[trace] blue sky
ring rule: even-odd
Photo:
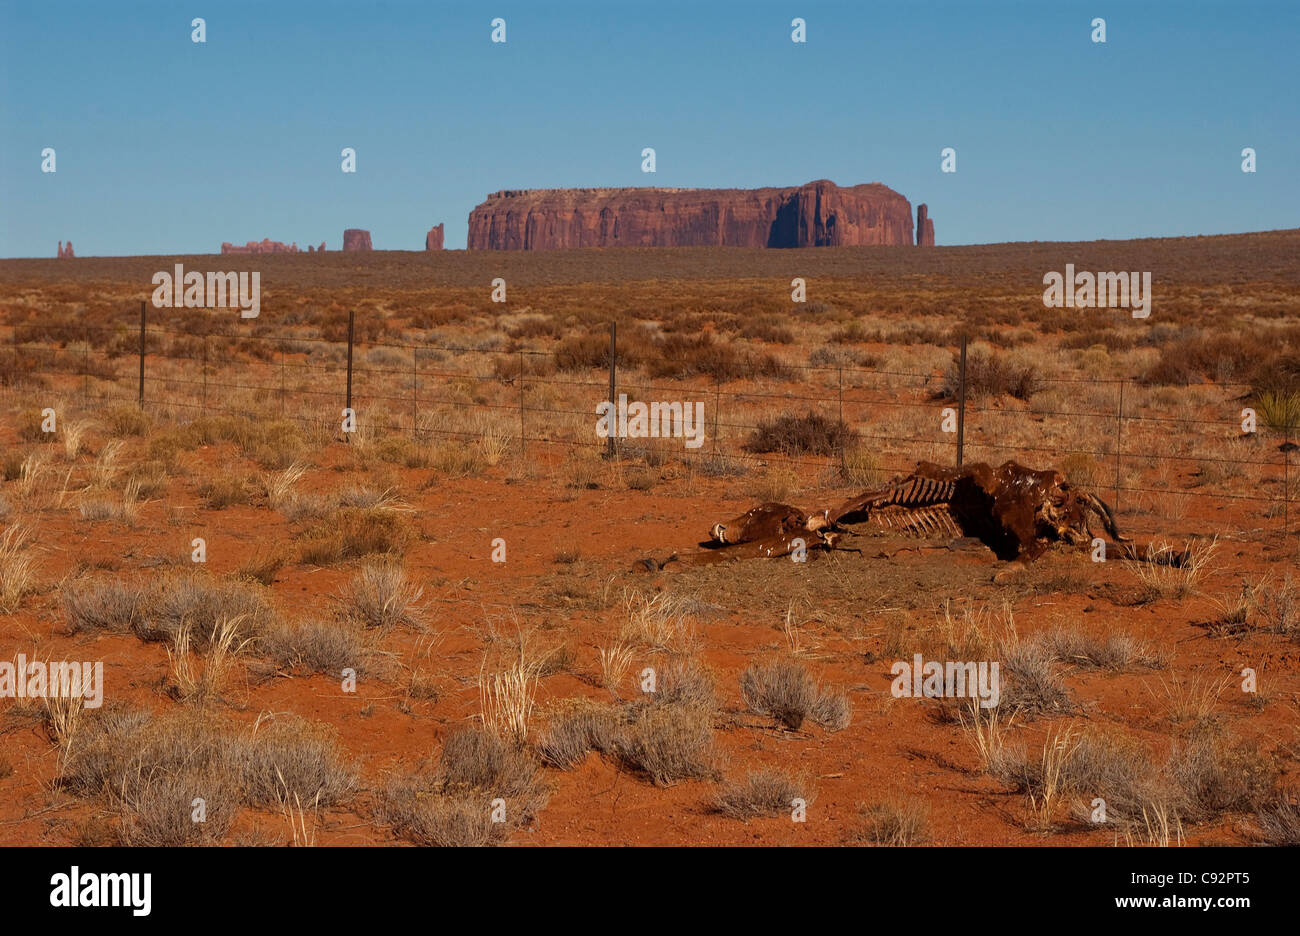
[[[794,185],[825,177],[844,185],[879,181],[930,207],[940,245],[1228,233],[1300,226],[1299,3],[1055,2],[673,2],[274,2],[0,2],[0,257],[53,256],[58,240],[72,240],[79,255],[203,253],[262,237],[340,247],[344,227],[369,228],[376,249],[419,249],[429,226],[445,221],[448,248],[464,247],[467,215],[489,192],[504,188],[650,185],[704,187]],[[1240,151],[1249,145],[1258,152],[1258,173],[1242,174]],[[957,149],[957,173],[940,173],[940,149]],[[339,171],[344,146],[357,149],[357,174]],[[191,43],[190,20],[206,18],[207,44]],[[507,20],[507,43],[490,43],[490,20]],[[1107,44],[1091,43],[1091,19],[1106,18]],[[57,174],[40,173],[41,150],[57,151]],[[641,173],[641,149],[656,148],[657,173]],[[807,20],[807,44],[789,41],[795,16]]]

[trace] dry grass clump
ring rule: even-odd
[[[741,675],[740,683],[742,698],[751,711],[777,720],[792,730],[798,730],[807,718],[828,730],[837,731],[847,727],[851,718],[851,705],[842,692],[822,689],[801,662],[779,661],[768,664],[751,664]]]
[[[69,634],[100,630],[112,633],[126,633],[134,630],[138,616],[143,610],[140,605],[141,595],[140,589],[115,579],[76,579],[65,583],[59,591]]]
[[[1226,813],[1258,813],[1276,798],[1279,774],[1275,765],[1261,755],[1255,743],[1229,740],[1217,732],[1200,732],[1175,744],[1164,761],[1152,757],[1152,752],[1138,740],[1111,730],[1091,728],[1076,736],[1068,729],[1048,738],[1041,757],[1028,759],[1023,750],[1004,749],[989,771],[994,777],[1028,795],[1034,828],[1050,832],[1058,804],[1072,801],[1072,815],[1081,825],[1103,825],[1128,839],[1160,841],[1181,835],[1182,823],[1211,821]]]
[[[1055,668],[1057,658],[1054,648],[1048,642],[1039,640],[1018,640],[1013,636],[1002,644],[1000,673],[1008,677],[1000,692],[999,707],[1027,716],[1073,713],[1075,705]]]
[[[593,750],[610,757],[623,768],[661,786],[687,779],[716,777],[713,719],[717,704],[712,679],[708,671],[690,658],[671,660],[657,676],[657,690],[618,706],[577,705],[555,719],[539,740],[538,749],[546,763],[560,769],[571,769]]]
[[[422,845],[458,847],[503,844],[514,830],[528,824],[544,806],[549,794],[540,779],[537,765],[525,749],[482,729],[466,728],[450,736],[444,745],[436,771],[394,777],[384,792],[379,813],[398,835]]]
[[[625,718],[614,738],[612,753],[621,765],[635,773],[643,775],[656,785],[665,786],[686,779],[712,778],[716,773],[711,711],[690,705],[662,703],[633,705],[625,711]]]
[[[142,437],[147,435],[153,426],[153,420],[146,412],[137,407],[118,406],[110,409],[99,416],[113,436],[133,436]]]
[[[115,710],[90,720],[65,759],[58,780],[60,787],[80,796],[100,796],[121,811],[120,836],[124,844],[159,845],[215,844],[228,830],[241,804],[259,807],[278,804],[285,794],[321,805],[337,801],[353,789],[355,775],[345,766],[326,728],[288,719],[245,735],[213,722],[210,713],[198,714],[187,711],[157,718],[139,710]]]
[[[423,615],[419,602],[424,590],[409,582],[401,566],[391,561],[380,560],[365,562],[340,596],[344,617],[361,621],[365,626],[388,630],[399,626],[415,629],[422,629]]]
[[[340,678],[344,669],[350,668],[362,676],[370,670],[371,651],[358,627],[348,621],[296,621],[274,624],[261,634],[256,643],[256,650],[270,661],[278,670],[325,674]]]
[[[203,507],[213,510],[222,510],[232,506],[242,506],[252,503],[254,492],[253,478],[245,474],[226,473],[216,474],[199,485],[198,492],[203,499]]]
[[[729,783],[716,794],[711,804],[713,810],[730,818],[742,820],[788,813],[793,809],[795,800],[803,800],[805,804],[812,801],[805,780],[791,776],[778,770],[760,770],[748,773],[743,781]]]
[[[220,625],[231,620],[239,622],[231,638],[240,643],[260,633],[274,621],[275,615],[263,587],[245,580],[215,578],[205,573],[188,571],[169,573],[144,588],[133,629],[141,639],[175,642],[182,629],[188,626],[192,648],[204,653],[218,634]]]
[[[615,734],[621,722],[621,711],[615,707],[581,704],[558,716],[542,734],[537,745],[539,755],[545,764],[563,770],[573,769],[593,751],[608,752],[613,750]]]
[[[183,770],[176,773],[162,773],[145,775],[123,795],[121,806],[122,816],[118,834],[123,845],[149,847],[203,846],[218,845],[229,831],[239,812],[238,792],[224,775],[198,770]]]
[[[1291,573],[1287,573],[1281,582],[1271,579],[1266,579],[1247,588],[1244,623],[1296,640],[1300,638],[1300,583],[1295,580]]]
[[[34,591],[36,587],[35,577],[36,565],[35,557],[27,547],[30,534],[26,527],[13,524],[0,533],[0,611],[11,613],[17,610],[23,598]]]
[[[175,643],[183,628],[188,631],[187,641],[194,651],[206,652],[222,624],[237,618],[237,629],[229,636],[239,644],[268,627],[275,616],[262,588],[244,580],[214,578],[204,572],[187,570],[166,573],[158,579],[143,585],[133,585],[102,578],[69,581],[61,588],[61,596],[69,633],[100,630],[116,633],[132,632],[142,640]]]
[[[1016,362],[1005,356],[971,347],[967,352],[966,383],[967,396],[971,398],[992,397],[1008,395],[1017,399],[1028,400],[1041,389],[1041,380],[1036,368],[1029,362]],[[958,398],[960,386],[960,363],[958,355],[954,354],[952,362],[945,374],[942,394],[945,399],[954,400]]]
[[[1284,796],[1279,796],[1276,800],[1257,811],[1255,818],[1263,842],[1270,845],[1295,847],[1300,845],[1300,806]]]
[[[250,640],[238,638],[241,621],[238,617],[220,619],[216,622],[206,648],[202,654],[190,653],[191,627],[188,623],[183,624],[175,636],[174,643],[167,651],[171,670],[171,693],[182,701],[203,704],[218,697],[226,675],[232,662],[245,648]]]
[[[237,578],[259,583],[264,586],[272,585],[277,575],[289,560],[289,555],[279,548],[268,551],[259,550],[243,562],[235,574]]]
[[[1216,732],[1202,732],[1173,746],[1167,768],[1171,782],[1178,792],[1180,812],[1192,821],[1211,819],[1225,812],[1256,812],[1275,794],[1279,777],[1277,767],[1260,753],[1257,744],[1240,740],[1233,741]]]
[[[598,657],[601,670],[601,685],[617,697],[620,688],[624,683],[633,661],[634,648],[621,642],[615,642],[609,646],[598,648]]]
[[[295,716],[256,725],[250,738],[240,738],[237,763],[244,801],[253,806],[278,807],[289,797],[298,802],[327,806],[342,801],[356,786],[356,773],[339,748],[336,734],[331,726],[321,723],[311,723]]]
[[[298,463],[294,463],[280,470],[266,473],[261,477],[261,487],[267,499],[268,508],[275,511],[286,511],[295,501],[295,487],[306,472],[306,467]]]
[[[648,594],[635,589],[624,590],[623,599],[626,617],[619,636],[628,643],[656,651],[675,653],[689,653],[697,648],[699,641],[696,626],[699,619],[716,614],[717,607],[694,597],[665,591]]]
[[[763,377],[785,380],[795,379],[795,371],[788,365],[769,353],[743,356],[733,343],[717,343],[709,332],[702,332],[695,335],[670,334],[655,346],[656,355],[648,358],[645,363],[647,373],[653,378],[683,379],[693,377],[708,377],[718,382],[725,382],[737,379]]]
[[[847,426],[842,420],[834,419],[810,411],[802,415],[784,415],[762,419],[742,447],[749,453],[779,453],[793,457],[812,455],[831,456],[855,447],[859,438],[858,433]]]
[[[1146,644],[1126,633],[1112,632],[1099,637],[1084,633],[1078,626],[1057,625],[1051,629],[1034,634],[1025,643],[1041,644],[1045,652],[1059,661],[1081,667],[1119,671],[1131,668],[1162,668],[1166,662]]]
[[[1252,373],[1266,348],[1260,345],[1259,338],[1219,331],[1214,332],[1192,328],[1183,328],[1159,346],[1159,359],[1141,376],[1144,383],[1155,385],[1184,386],[1207,381],[1233,381]]]
[[[1145,816],[1168,812],[1174,802],[1157,769],[1152,766],[1150,752],[1134,739],[1111,732],[1088,731],[1076,736],[1070,728],[1049,736],[1039,757],[1029,758],[1023,748],[1004,747],[988,771],[998,780],[1027,795],[1031,828],[1041,832],[1052,832],[1059,805],[1073,801],[1073,813],[1078,822],[1091,823],[1098,799],[1103,800],[1106,826],[1120,832],[1146,826]]]
[[[289,467],[300,457],[306,446],[302,428],[295,421],[288,419],[268,419],[251,415],[225,415],[202,418],[185,427],[187,445],[232,442],[243,455],[267,469],[283,469]]]
[[[87,450],[86,441],[86,435],[93,425],[89,420],[72,420],[64,423],[62,434],[66,460],[70,462],[75,461],[82,452]]]
[[[930,813],[929,806],[922,801],[913,799],[885,800],[867,805],[860,805],[858,812],[858,825],[853,834],[856,839],[881,847],[910,847],[928,844],[930,837],[928,829]]]
[[[1147,688],[1155,702],[1163,702],[1168,718],[1176,724],[1189,723],[1194,726],[1200,726],[1209,722],[1213,717],[1219,698],[1233,681],[1232,675],[1194,674],[1186,679],[1176,671],[1171,671],[1168,678],[1157,677],[1158,690]]]
[[[111,492],[87,491],[82,495],[79,506],[79,511],[82,517],[93,522],[112,521],[134,524],[138,518],[139,510],[140,482],[133,478],[127,482],[119,499],[113,496]]]
[[[357,508],[344,507],[316,522],[302,536],[301,561],[318,565],[327,565],[346,560],[380,554],[399,555],[405,551],[413,536],[409,521],[399,513],[379,507]]]
[[[1180,550],[1162,541],[1152,542],[1143,557],[1125,562],[1127,566],[1146,589],[1159,597],[1181,599],[1195,593],[1200,582],[1209,571],[1209,565],[1218,549],[1218,538],[1215,536],[1208,540],[1193,540],[1184,548]]]

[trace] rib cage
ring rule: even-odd
[[[877,509],[894,505],[911,508],[927,507],[949,503],[955,494],[956,486],[952,481],[940,481],[923,477],[913,476],[892,484],[874,500],[872,506]]]
[[[940,534],[951,537],[960,537],[962,532],[947,504],[939,503],[931,506],[913,507],[891,504],[873,510],[869,516],[869,522],[886,529],[914,535],[925,536]]]

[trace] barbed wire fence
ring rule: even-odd
[[[1202,451],[1177,452],[1178,445],[1207,432],[1225,441],[1260,439],[1242,431],[1242,412],[1250,396],[1247,385],[1215,383],[1217,417],[1148,414],[1137,402],[1142,385],[1133,379],[1036,377],[1037,385],[1070,403],[1054,409],[1031,400],[1019,409],[970,392],[964,338],[948,372],[894,370],[851,363],[781,365],[806,392],[777,392],[766,385],[745,389],[760,372],[751,360],[723,379],[633,380],[611,323],[606,380],[583,379],[580,369],[559,367],[558,352],[502,348],[490,340],[477,347],[382,341],[359,332],[355,313],[349,313],[346,334],[336,338],[241,333],[187,322],[187,329],[151,323],[142,301],[138,323],[107,325],[29,322],[6,325],[8,347],[0,352],[0,386],[50,382],[55,395],[75,394],[86,409],[131,405],[188,422],[199,417],[224,415],[293,420],[347,441],[344,410],[353,412],[358,432],[470,441],[492,432],[526,456],[535,445],[597,450],[607,457],[656,457],[651,439],[601,438],[595,431],[599,404],[621,397],[705,405],[705,439],[693,450],[672,439],[678,456],[721,474],[727,462],[777,464],[798,471],[860,469],[881,476],[911,471],[919,458],[946,464],[1014,459],[1084,471],[1087,485],[1113,495],[1116,510],[1130,496],[1206,499],[1276,516],[1281,533],[1289,533],[1290,430],[1274,456],[1238,457]],[[851,429],[831,453],[757,452],[747,443],[777,416],[794,410],[819,415]],[[1245,493],[1141,484],[1140,468],[1153,468],[1165,482],[1191,465],[1242,482]],[[1131,447],[1142,434],[1161,439],[1160,451]],[[1023,438],[1041,426],[1039,442]]]

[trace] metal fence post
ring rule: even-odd
[[[203,340],[203,344],[201,368],[202,393],[201,402],[201,414],[205,419],[206,417],[208,354],[208,346],[209,336],[204,333]]]
[[[616,344],[617,322],[611,322],[610,329],[609,376],[609,395],[608,399],[611,407],[615,406],[616,382]],[[615,432],[612,424],[607,436],[607,457],[612,459],[615,454]]]
[[[715,376],[715,414],[714,427],[713,452],[716,456],[718,452],[718,444],[721,433],[720,418],[720,379]]]
[[[1284,525],[1283,532],[1284,538],[1289,532],[1289,474],[1290,430],[1289,419],[1284,427],[1284,444],[1282,448],[1284,473],[1282,494],[1284,503]]]
[[[143,299],[140,304],[139,360],[138,406],[143,410],[144,398],[145,365],[146,323],[146,303]]]
[[[350,308],[348,323],[347,363],[346,388],[346,409],[350,411],[352,407],[353,356],[355,310]],[[345,436],[350,443],[350,434]]]
[[[413,347],[413,354],[412,368],[413,382],[412,435],[413,439],[418,437],[418,347]]]
[[[841,364],[838,368],[838,418],[841,430],[845,428],[843,417],[843,368]],[[840,446],[841,464],[841,473],[844,474],[847,470],[847,433],[841,436],[842,442]]]
[[[519,353],[520,359],[520,369],[518,378],[519,384],[519,415],[520,437],[520,451],[521,457],[526,455],[525,412],[524,387],[525,359],[525,352],[521,349]]]
[[[1118,512],[1120,508],[1121,492],[1121,466],[1123,405],[1125,385],[1126,381],[1121,379],[1119,385],[1117,412],[1115,467],[1115,511]]]
[[[964,452],[964,421],[966,402],[967,368],[967,338],[964,333],[961,338],[959,370],[959,386],[956,463],[958,467],[963,466]]]
[[[83,408],[88,408],[90,399],[89,394],[89,357],[91,337],[90,327],[86,325],[85,332],[85,346],[83,352]]]

